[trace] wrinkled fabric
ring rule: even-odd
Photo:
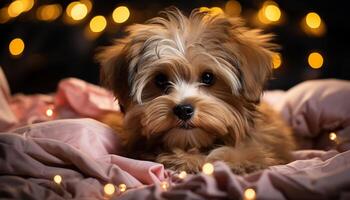
[[[117,103],[110,92],[99,87],[74,78],[66,79],[61,81],[56,93],[47,95],[11,95],[5,78],[0,70],[0,133],[0,183],[0,199],[243,199],[244,189],[253,188],[257,194],[257,199],[350,199],[350,146],[347,142],[349,137],[349,106],[348,99],[350,98],[349,81],[331,80],[323,80],[309,81],[298,85],[287,91],[266,91],[263,99],[281,114],[291,126],[299,143],[305,149],[293,152],[295,161],[285,165],[273,166],[267,169],[243,176],[233,174],[224,163],[216,161],[214,174],[209,176],[204,174],[190,175],[184,180],[179,179],[175,172],[167,170],[159,163],[132,159],[121,156],[122,151],[117,134],[110,127],[95,120],[102,114],[119,111]],[[111,183],[117,186],[122,183],[127,185],[128,191],[123,194],[117,189],[114,195],[108,196],[102,191],[105,183]],[[57,174],[62,176],[63,181],[59,184],[54,183],[53,178]],[[160,186],[163,181],[169,182],[170,187],[166,191]],[[329,140],[329,132],[335,132],[338,138],[333,141]],[[47,115],[47,109],[53,110],[53,115]]]

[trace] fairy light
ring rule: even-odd
[[[23,2],[19,0],[15,0],[17,1],[13,1],[8,7],[8,15],[11,17],[16,17],[21,14],[21,13],[25,11],[25,6]]]
[[[281,54],[279,53],[274,53],[272,58],[273,64],[273,68],[276,69],[280,67],[282,63],[282,61]]]
[[[256,197],[256,193],[254,189],[250,188],[249,188],[245,190],[244,193],[244,199],[247,200],[254,200]]]
[[[26,12],[32,9],[34,5],[35,1],[34,3],[34,0],[19,0],[22,2],[23,6],[24,12]]]
[[[93,5],[91,1],[89,0],[80,0],[80,3],[84,4],[86,6],[88,14],[91,10]]]
[[[337,134],[335,132],[331,132],[329,135],[329,139],[333,141],[336,141],[337,139]]]
[[[129,16],[130,16],[130,12],[128,8],[125,6],[120,6],[118,7],[113,11],[112,16],[114,22],[117,23],[122,23],[128,20]]]
[[[46,110],[46,114],[48,117],[52,117],[53,115],[53,110],[50,108]]]
[[[187,176],[187,172],[185,171],[181,171],[178,176],[179,176],[180,179],[185,179]]]
[[[160,186],[163,190],[167,190],[169,187],[169,183],[166,181],[162,181],[164,182],[161,182]]]
[[[71,8],[70,15],[72,19],[77,21],[81,20],[86,17],[86,16],[88,12],[88,10],[86,5],[81,3],[78,3],[76,4]]]
[[[242,10],[241,6],[239,2],[234,0],[229,0],[225,5],[225,13],[229,15],[230,16],[239,16]]]
[[[258,18],[261,23],[266,24],[274,24],[278,23],[281,19],[282,15],[282,13],[277,3],[273,1],[266,1],[262,6],[257,15]]]
[[[94,32],[101,32],[106,28],[107,22],[105,18],[106,17],[104,17],[100,15],[99,16],[95,16],[95,17],[91,19],[89,26],[91,31]]]
[[[214,171],[214,166],[210,163],[205,163],[202,168],[202,172],[207,175],[212,175]]]
[[[219,7],[210,7],[212,8],[204,7],[200,7],[199,10],[201,12],[207,12],[212,15],[217,15],[222,14],[224,13],[222,9]]]
[[[311,12],[307,14],[305,18],[307,26],[313,29],[319,28],[321,24],[321,20],[320,16],[316,13],[315,12]]]
[[[40,20],[47,21],[51,21],[56,19],[61,15],[62,11],[62,7],[58,4],[50,4],[48,5],[44,5],[38,8],[36,14],[38,19]]]
[[[55,175],[53,179],[56,184],[60,184],[62,181],[62,177],[59,175]]]
[[[113,195],[115,192],[115,186],[113,184],[109,183],[105,185],[104,188],[104,193],[108,195]]]
[[[24,51],[25,45],[22,39],[20,38],[16,38],[12,40],[9,45],[9,51],[11,55],[16,56],[20,55]]]
[[[121,193],[122,191],[122,193],[126,191],[127,190],[127,186],[126,185],[122,183],[123,184],[119,184],[118,188]]]
[[[322,67],[323,63],[323,57],[320,53],[316,52],[313,52],[309,54],[308,59],[308,63],[310,67],[314,69],[318,69]]]

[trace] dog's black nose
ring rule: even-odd
[[[194,109],[192,105],[189,104],[181,105],[182,104],[175,106],[173,109],[174,114],[180,119],[185,120],[187,120],[191,118],[194,112]]]

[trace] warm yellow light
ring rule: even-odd
[[[210,8],[210,12],[212,15],[216,15],[223,14],[224,13],[222,9],[219,7],[212,7]]]
[[[281,15],[281,12],[278,6],[274,5],[267,5],[264,10],[264,14],[265,16],[269,21],[276,22],[280,19]]]
[[[56,19],[61,15],[62,11],[62,6],[61,8],[60,4],[53,4],[49,5],[44,5],[38,8],[37,11],[37,18],[41,20],[47,21],[51,21]]]
[[[207,175],[211,175],[214,171],[214,166],[210,163],[205,163],[202,168],[202,172]]]
[[[73,6],[71,10],[70,15],[73,20],[81,20],[86,17],[88,11],[87,6],[81,3],[78,3]]]
[[[19,55],[24,51],[25,45],[22,39],[20,38],[16,38],[12,40],[9,45],[9,50],[12,55],[17,56]]]
[[[84,4],[87,8],[87,12],[89,13],[91,11],[92,7],[92,2],[89,0],[80,0],[80,3]]]
[[[118,188],[120,192],[125,192],[127,190],[127,186],[124,184],[119,184]]]
[[[323,58],[321,54],[317,52],[312,52],[314,53],[309,54],[308,58],[308,62],[311,68],[316,69],[318,69],[322,67],[323,63]]]
[[[169,183],[167,181],[163,181],[163,183],[162,181],[160,185],[163,190],[167,190],[169,187]]]
[[[34,0],[19,0],[22,1],[24,10],[26,12],[33,8],[34,4]]]
[[[255,189],[249,188],[245,190],[244,193],[244,199],[247,200],[254,200],[256,197],[256,192],[253,190]]]
[[[55,175],[53,179],[56,184],[60,184],[62,181],[62,177],[59,175]]]
[[[208,12],[211,10],[207,7],[200,7],[199,10],[201,12]]]
[[[114,22],[118,23],[122,23],[128,20],[129,16],[130,16],[130,12],[128,8],[125,6],[120,6],[118,7],[114,10],[112,14],[112,19],[113,17]]]
[[[178,176],[179,176],[180,179],[185,179],[187,176],[187,172],[185,171],[181,171]]]
[[[273,62],[273,68],[276,69],[280,67],[282,63],[281,53],[280,55],[280,53],[277,53],[273,54],[273,58],[272,56]]]
[[[108,195],[110,195],[114,194],[115,190],[115,186],[113,184],[109,183],[105,185],[104,188],[104,193]]]
[[[311,12],[307,14],[305,19],[306,21],[307,26],[309,26],[309,27],[314,29],[319,28],[321,24],[321,20],[320,16],[316,13],[315,12]]]
[[[46,115],[49,117],[51,117],[53,114],[53,110],[51,109],[47,109],[46,111]]]
[[[329,134],[329,139],[333,141],[334,141],[338,138],[337,137],[336,133],[332,132]]]
[[[2,8],[0,10],[0,23],[2,24],[7,22],[10,18],[10,16],[8,14],[8,8],[6,7]]]
[[[106,17],[104,17],[100,15],[101,16],[96,16],[93,18],[91,20],[89,25],[92,32],[101,32],[106,28],[107,22],[105,18]]]
[[[21,14],[21,13],[25,11],[25,8],[23,2],[19,0],[15,0],[17,1],[14,1],[9,5],[8,10],[8,15],[11,17],[16,17]]]
[[[225,5],[225,13],[229,15],[230,16],[239,16],[241,12],[241,7],[240,3],[234,0],[229,0]]]

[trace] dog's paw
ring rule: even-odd
[[[163,164],[165,167],[178,172],[182,171],[186,171],[188,173],[195,173],[200,172],[205,160],[205,156],[194,149],[188,151],[184,151],[180,149],[176,149],[171,153],[167,153],[161,154],[157,156],[156,161]]]
[[[215,149],[206,157],[205,161],[208,162],[222,161],[226,163],[231,169],[233,173],[241,175],[246,174],[263,169],[267,167],[264,163],[259,162],[255,162],[251,159],[248,158],[243,155],[238,155],[236,150],[231,147],[222,147]]]

